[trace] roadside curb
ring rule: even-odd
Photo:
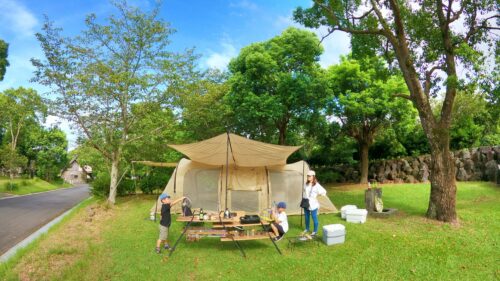
[[[70,209],[66,211],[46,224],[10,249],[2,255],[0,257],[0,263],[5,263],[21,249],[27,246],[43,234],[48,232],[52,227],[58,223],[65,217],[71,213],[77,208],[81,205],[88,200],[94,197],[90,196],[77,204]]]
[[[33,195],[41,194],[51,192],[64,190],[68,190],[70,189],[80,187],[78,186],[72,186],[72,187],[53,189],[53,190],[37,192],[33,193],[26,194],[20,195],[16,195],[14,194],[6,197],[2,197],[1,196],[0,201],[2,200],[16,198],[28,196]],[[90,188],[90,185],[89,186]]]

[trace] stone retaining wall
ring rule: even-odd
[[[371,162],[369,166],[369,179],[373,179],[382,183],[390,183],[388,182],[399,183],[404,182],[408,183],[425,182],[429,180],[430,172],[430,155],[423,155],[416,157],[408,157],[399,159],[387,160],[380,160]],[[456,170],[456,179],[459,181],[496,181],[496,172],[500,163],[500,146],[492,146],[488,147],[472,148],[453,152]],[[339,174],[338,182],[358,182],[360,175],[357,167],[346,165],[341,165],[329,169]]]

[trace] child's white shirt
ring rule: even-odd
[[[282,226],[284,232],[286,233],[288,231],[289,227],[286,213],[284,212],[280,212],[282,213],[278,213],[277,218],[280,222],[279,224]]]

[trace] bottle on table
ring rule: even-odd
[[[199,219],[202,220],[204,219],[204,212],[202,208],[200,208]]]

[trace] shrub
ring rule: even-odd
[[[20,185],[23,186],[28,186],[28,184],[29,184],[27,180],[22,180],[21,182],[20,180]]]
[[[7,182],[4,185],[4,190],[9,191],[17,191],[19,189],[19,185],[15,183]]]
[[[323,184],[334,183],[339,182],[341,175],[337,172],[330,169],[325,168],[321,168],[316,170],[317,177],[319,182]]]
[[[101,197],[107,197],[109,194],[110,177],[109,173],[103,172],[102,172],[98,174],[97,175],[91,184],[91,191],[94,196]]]
[[[162,191],[168,182],[172,171],[166,171],[166,169],[154,169],[148,174],[143,176],[138,183],[139,187],[143,193],[148,194],[152,194],[156,190]]]
[[[101,197],[105,197],[109,196],[109,188],[111,179],[109,173],[105,172],[100,172],[95,178],[91,184],[92,187],[91,191],[94,196]],[[135,188],[134,183],[132,180],[124,178],[119,184],[117,191],[117,196],[123,196],[123,195],[135,193]]]

